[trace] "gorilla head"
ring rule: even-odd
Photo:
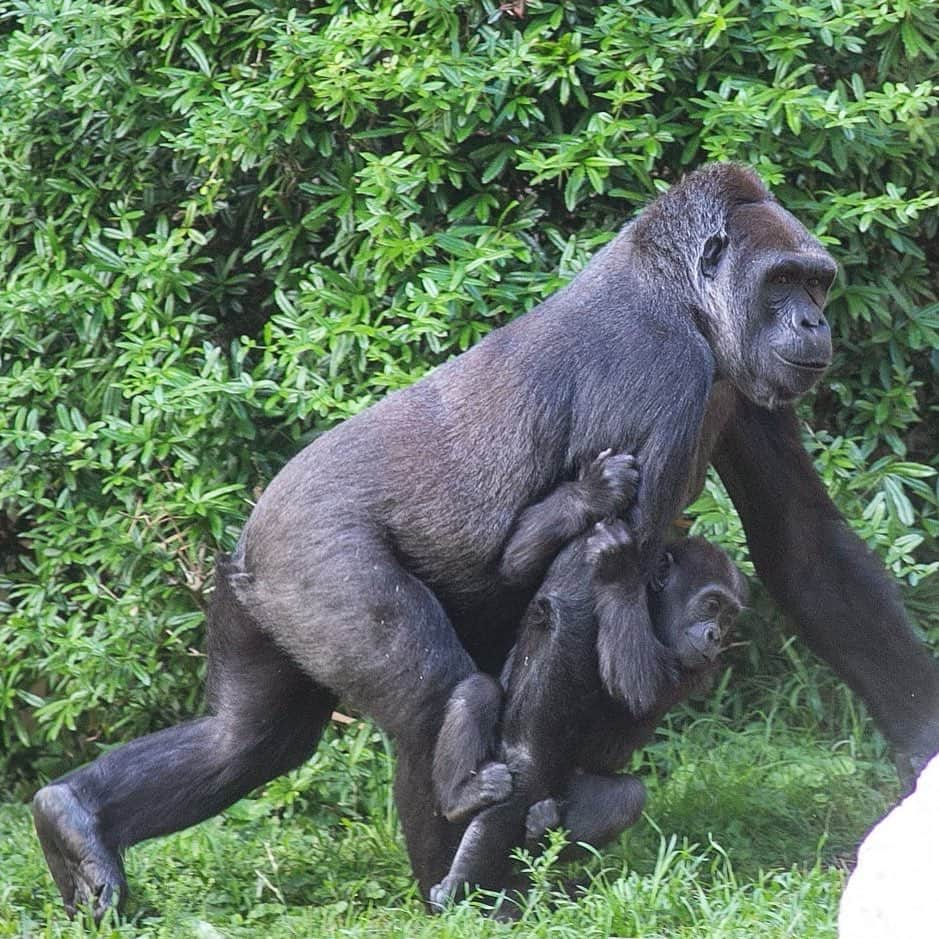
[[[743,576],[723,550],[700,537],[690,537],[671,542],[662,556],[648,590],[651,619],[662,642],[673,649],[682,668],[691,671],[707,668],[716,662],[733,623],[747,599],[747,586]]]
[[[691,174],[658,199],[634,223],[633,236],[644,252],[662,261],[651,266],[659,277],[664,264],[681,275],[671,289],[684,299],[694,297],[692,316],[715,356],[718,377],[728,379],[743,395],[762,407],[772,408],[790,403],[812,388],[831,362],[831,334],[822,310],[838,268],[818,241],[773,198],[756,175],[744,166],[716,163]]]

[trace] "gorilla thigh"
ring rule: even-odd
[[[207,716],[130,742],[41,789],[34,802],[34,815],[43,850],[69,911],[91,902],[98,917],[126,893],[121,855],[128,846],[148,838],[185,828],[213,815],[268,780],[298,765],[313,752],[337,699],[370,714],[395,741],[399,757],[396,796],[410,854],[424,894],[447,871],[460,831],[435,814],[431,773],[433,745],[451,688],[474,671],[474,664],[458,640],[441,605],[425,585],[402,568],[386,546],[366,532],[351,533],[348,526],[332,540],[330,552],[311,551],[300,563],[279,563],[268,569],[246,569],[243,550],[221,563],[208,621],[209,690]]]

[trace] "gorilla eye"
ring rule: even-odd
[[[820,279],[817,277],[810,277],[807,281],[807,286],[812,287],[810,288],[815,288],[820,286]]]
[[[776,285],[784,286],[790,284],[790,278],[788,274],[784,273],[780,273],[772,276],[772,283]]]
[[[705,608],[708,615],[715,616],[720,612],[721,606],[719,599],[715,596],[711,596],[706,600]]]

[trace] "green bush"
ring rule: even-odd
[[[825,240],[843,266],[830,307],[839,351],[830,382],[806,407],[819,429],[807,439],[845,514],[899,576],[912,584],[936,568],[939,311],[937,8],[930,0],[745,3],[537,2],[515,20],[491,1],[379,0],[308,4],[201,0],[7,0],[0,4],[0,245],[6,284],[0,295],[0,604],[0,743],[10,786],[90,758],[97,748],[177,719],[198,707],[202,610],[214,552],[231,546],[256,490],[311,436],[419,375],[554,290],[631,214],[688,168],[710,159],[738,159],[754,164],[784,202]],[[701,527],[732,545],[741,539],[718,486],[700,501]]]

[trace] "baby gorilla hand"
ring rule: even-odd
[[[620,579],[627,568],[631,573],[637,570],[636,546],[629,527],[621,518],[597,523],[586,544],[586,559],[593,569],[595,579],[602,581],[610,581]]]
[[[583,472],[578,483],[582,497],[587,505],[589,514],[597,519],[615,516],[623,512],[635,498],[639,481],[639,470],[635,457],[630,454],[613,454],[612,450],[608,449],[600,453]]]

